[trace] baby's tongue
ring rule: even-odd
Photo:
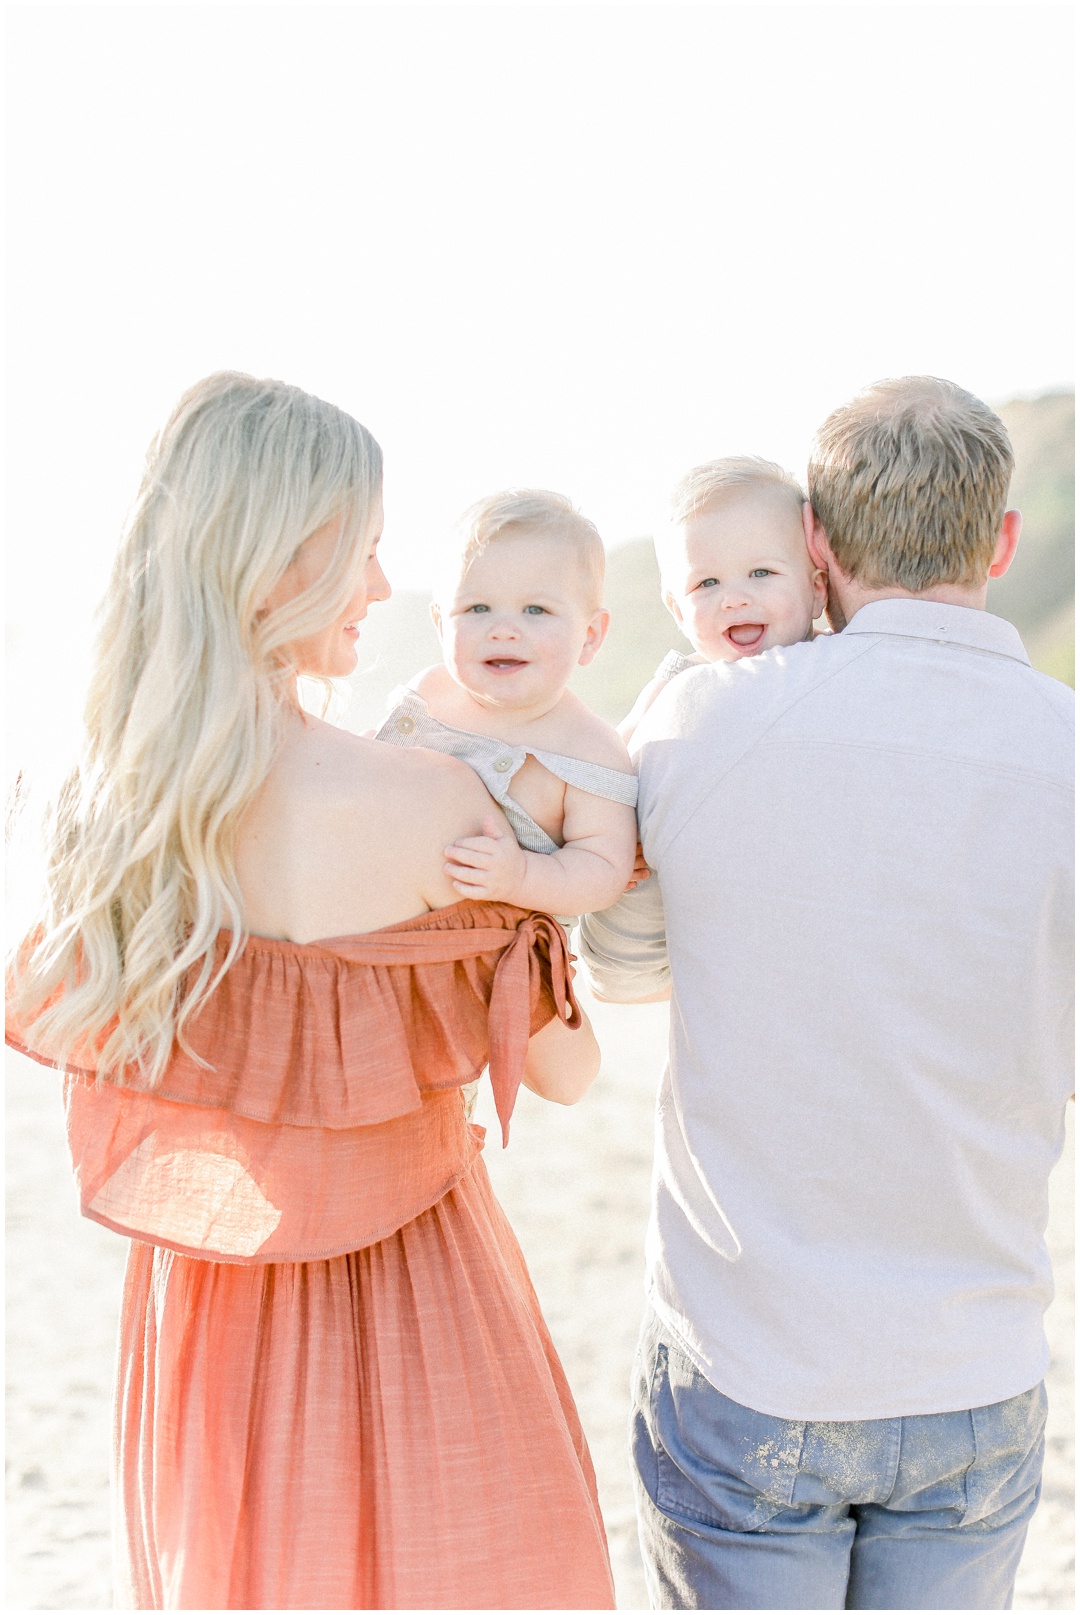
[[[734,626],[727,631],[732,642],[739,646],[746,646],[755,642],[762,634],[764,630],[764,624],[746,624]]]

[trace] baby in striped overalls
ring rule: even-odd
[[[566,917],[610,906],[629,884],[635,862],[637,782],[624,744],[613,728],[591,711],[567,686],[574,669],[591,661],[603,642],[610,618],[602,603],[605,552],[597,530],[560,494],[517,489],[482,500],[462,516],[454,574],[440,590],[431,610],[444,652],[444,664],[428,668],[392,697],[392,709],[376,738],[395,744],[424,746],[459,757],[473,767],[507,817],[513,836],[492,816],[481,833],[447,847],[447,870],[462,897],[508,902]]]

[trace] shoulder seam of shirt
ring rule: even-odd
[[[775,726],[801,703],[833,678],[848,670],[854,663],[878,644],[880,636],[866,635],[866,645],[858,647],[842,666],[830,669],[782,707],[760,732],[755,735],[721,772],[709,778],[700,788],[692,802],[686,806],[683,816],[676,828],[670,831],[665,840],[664,849],[656,848],[657,856],[672,845],[677,836],[681,834],[716,785],[751,752],[758,747]]]
[[[924,747],[907,746],[863,740],[836,738],[813,738],[786,737],[763,740],[762,745],[776,749],[793,748],[868,750],[906,756],[940,759],[955,765],[1010,778],[1021,778],[1038,782],[1071,795],[1073,787],[1071,778],[1045,773],[1032,768],[1004,764]]]

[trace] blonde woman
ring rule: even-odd
[[[138,1608],[614,1607],[606,1548],[586,1442],[515,1241],[493,1197],[460,1090],[489,1064],[500,1117],[508,1121],[519,1081],[561,1103],[579,1098],[598,1068],[596,1041],[573,1001],[564,934],[546,917],[503,904],[459,901],[443,866],[445,845],[477,831],[494,806],[470,768],[450,758],[357,738],[301,713],[296,678],[348,675],[367,606],[390,594],[378,560],[382,455],[367,431],[339,410],[284,384],[221,373],[191,389],[156,441],[107,597],[83,761],[57,805],[45,914],[10,973],[11,1042],[65,1071],[70,1141],[85,1214],[132,1238],[122,1314],[117,1405],[118,1603]]]

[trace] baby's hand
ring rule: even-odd
[[[527,870],[526,857],[512,833],[502,828],[496,819],[488,817],[483,820],[482,835],[460,839],[445,849],[448,861],[444,867],[455,889],[465,897],[481,900],[514,902]]]

